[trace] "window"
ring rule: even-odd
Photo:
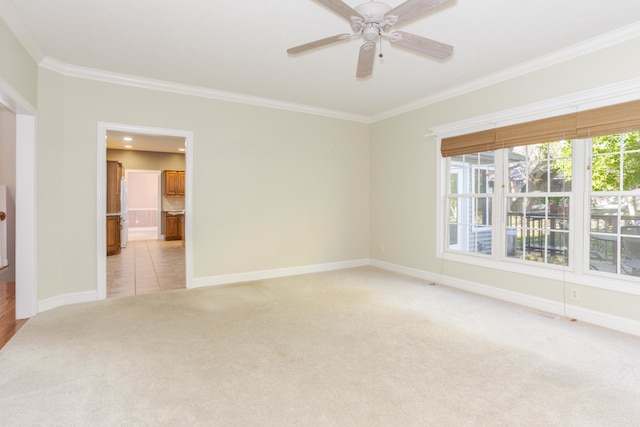
[[[640,202],[638,191],[640,187],[640,131],[593,138],[591,146],[591,176],[589,198],[590,204],[589,231],[590,249],[589,269],[617,274],[640,276]]]
[[[451,158],[450,177],[450,191],[448,197],[448,246],[464,252],[491,254],[492,248],[491,240],[492,236],[492,197],[494,182],[494,158],[493,153],[476,153]]]
[[[513,147],[502,151],[500,169],[504,170],[498,177],[498,185],[505,189],[504,196],[495,194],[496,176],[496,152],[466,154],[449,158],[449,162],[448,227],[447,249],[471,253],[491,255],[493,246],[493,205],[504,206],[504,221],[499,220],[506,240],[500,253],[505,257],[568,266],[569,228],[569,214],[571,199],[571,141],[557,142]]]
[[[531,261],[563,265],[569,265],[569,213],[571,205],[571,168],[572,144],[570,140],[557,142],[521,146],[508,149],[506,163],[508,181],[505,193],[506,225],[506,256]]]
[[[535,268],[549,272],[547,276],[565,279],[568,274],[582,283],[603,283],[606,288],[612,277],[636,284],[640,283],[640,100],[629,103],[522,124],[493,129],[444,139],[441,146],[443,157],[441,178],[447,180],[446,184],[438,187],[445,191],[441,214],[446,226],[440,240],[441,256],[458,261],[519,271]]]

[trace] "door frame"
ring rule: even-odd
[[[151,135],[185,137],[185,181],[185,213],[184,217],[185,223],[185,276],[186,288],[193,288],[193,244],[192,211],[193,153],[193,132],[182,130],[104,122],[97,122],[97,162],[96,166],[97,174],[97,202],[96,206],[97,234],[97,300],[107,299],[106,264],[106,147],[105,142],[107,131],[117,131]]]
[[[16,135],[15,140],[16,148],[16,192],[15,209],[16,213],[15,230],[15,265],[16,319],[23,319],[35,316],[38,312],[37,289],[37,258],[36,243],[37,239],[36,214],[36,109],[4,80],[0,79],[0,103],[16,114]]]

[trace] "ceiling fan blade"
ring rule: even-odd
[[[376,48],[376,44],[373,42],[366,42],[361,46],[358,61],[356,75],[357,78],[366,78],[372,74]]]
[[[342,34],[325,38],[291,48],[287,49],[287,54],[297,54],[323,46],[351,38],[351,34],[346,33]]]
[[[416,51],[441,59],[449,57],[453,52],[453,46],[439,42],[416,35],[400,31],[395,31],[389,35],[389,39],[391,42]]]
[[[364,19],[356,10],[352,8],[341,0],[318,0],[318,1],[334,11],[339,14],[346,18],[347,20],[351,21],[351,17],[356,17],[363,21]]]
[[[450,0],[407,0],[385,14],[385,18],[392,16],[398,17],[395,23],[399,23],[408,20],[442,4]]]

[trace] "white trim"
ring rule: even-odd
[[[0,102],[16,114],[16,160],[16,214],[15,271],[16,293],[16,318],[21,319],[32,317],[37,314],[37,271],[36,186],[37,169],[36,164],[36,109],[10,85],[4,80],[0,78]]]
[[[0,0],[0,14],[21,44],[40,66],[68,76],[170,92],[279,109],[335,118],[370,124],[440,102],[521,76],[535,71],[556,65],[633,39],[640,36],[640,23],[635,23],[551,53],[449,89],[434,94],[417,101],[397,107],[373,116],[366,116],[258,97],[194,86],[180,84],[94,69],[64,63],[54,58],[46,57],[29,32],[10,1]]]
[[[593,52],[625,42],[640,36],[640,22],[623,27],[602,35],[517,65],[432,95],[421,100],[398,107],[370,118],[371,122],[375,122],[412,111],[491,86],[506,81],[586,55]]]
[[[96,168],[97,172],[96,205],[97,231],[96,229],[97,243],[97,299],[106,299],[107,295],[106,274],[106,193],[106,150],[105,137],[108,130],[155,135],[184,137],[186,150],[185,157],[185,178],[186,182],[185,189],[185,264],[186,288],[193,288],[193,262],[192,201],[193,163],[194,155],[193,132],[189,131],[103,122],[97,122],[97,145]]]
[[[186,95],[251,105],[256,106],[328,117],[364,123],[370,123],[369,119],[364,116],[299,104],[237,93],[147,78],[66,64],[51,57],[47,57],[39,63],[42,67],[67,76],[127,86]]]
[[[221,285],[251,281],[268,279],[323,272],[359,267],[370,265],[369,259],[354,260],[330,263],[311,265],[247,272],[205,277],[195,279],[192,287],[197,288]]]
[[[38,303],[38,311],[42,312],[68,305],[82,303],[92,302],[98,299],[96,291],[84,291],[86,292],[68,293],[43,300]]]
[[[449,276],[373,259],[361,259],[349,261],[240,273],[199,278],[195,279],[193,288],[198,288],[230,284],[251,281],[331,271],[366,266],[370,265],[385,270],[413,277],[434,283],[512,303],[539,311],[548,313],[561,317],[565,317],[604,327],[609,329],[640,336],[640,322],[638,321],[588,309],[515,292]],[[39,303],[39,311],[45,311],[71,304],[90,302],[100,299],[95,291],[64,294],[44,300]]]
[[[16,318],[21,319],[35,316],[38,312],[37,303],[37,220],[36,216],[37,206],[37,189],[36,180],[37,176],[36,135],[36,119],[34,115],[16,114],[16,121],[16,275]]]
[[[511,125],[597,108],[640,99],[640,77],[630,80],[540,102],[458,121],[438,126],[432,127],[426,137],[435,137],[439,139]]]
[[[3,104],[12,111],[17,114],[36,115],[36,109],[18,92],[8,83],[4,79],[0,78],[0,104]]]
[[[371,260],[371,265],[376,267],[443,285],[527,307],[559,316],[571,318],[625,333],[640,336],[640,321],[638,321],[588,309],[515,292],[474,282],[403,266],[376,260]]]
[[[367,116],[265,98],[218,90],[111,72],[68,64],[50,57],[44,57],[38,52],[31,53],[40,66],[68,76],[117,84],[239,103],[297,112],[370,124],[431,105],[549,67],[619,44],[640,36],[640,23],[635,23],[568,47],[466,83],[434,94],[411,103],[400,106],[372,116]],[[20,33],[19,39],[23,41],[24,34]]]
[[[501,258],[499,259],[447,251],[442,231],[446,225],[446,202],[448,177],[440,153],[441,143],[443,138],[551,117],[572,112],[581,111],[640,99],[640,77],[631,80],[545,101],[459,121],[440,126],[433,127],[427,138],[435,137],[435,153],[438,184],[436,188],[438,204],[435,226],[436,238],[436,257],[443,260],[452,261],[523,274],[635,295],[640,295],[638,280],[632,277],[613,277],[589,270],[584,270],[582,274],[577,274],[572,271],[579,265],[585,266],[585,261],[578,260],[574,253],[570,262],[571,268],[551,266],[537,267],[532,263]],[[571,220],[576,222],[578,213],[574,209]],[[500,165],[501,172],[503,162],[496,158],[496,165]],[[574,245],[580,243],[577,237],[572,236]],[[582,201],[576,198],[576,206],[581,206]],[[504,201],[504,195],[500,195],[500,204]],[[505,210],[499,205],[500,213]],[[500,187],[497,182],[496,188]]]

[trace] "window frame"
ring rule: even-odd
[[[478,117],[432,128],[427,137],[435,137],[434,151],[436,162],[437,184],[436,188],[437,198],[435,229],[436,258],[446,261],[456,262],[588,286],[640,295],[640,284],[635,277],[593,271],[589,269],[589,250],[585,249],[589,235],[590,200],[581,189],[587,189],[586,185],[590,175],[588,168],[591,159],[590,150],[591,145],[582,143],[583,138],[571,138],[574,142],[572,160],[573,164],[572,189],[571,193],[573,209],[570,210],[569,219],[571,225],[569,249],[569,266],[561,266],[522,261],[506,257],[506,219],[503,158],[504,149],[496,151],[493,199],[493,212],[492,255],[447,251],[448,230],[443,233],[448,223],[448,210],[449,160],[441,155],[442,139],[449,137],[488,130],[502,126],[513,125],[574,112],[613,105],[639,99],[637,94],[615,92],[615,86],[603,90],[596,90],[586,93],[574,100],[574,105],[567,107],[567,99],[558,99]],[[640,92],[640,78],[636,84]]]

